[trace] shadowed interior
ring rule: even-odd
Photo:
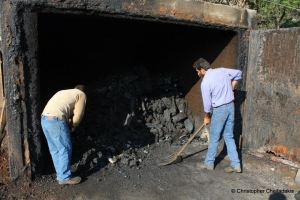
[[[92,17],[73,15],[41,14],[39,17],[39,54],[42,108],[49,98],[58,90],[68,88],[72,88],[77,84],[84,84],[88,85],[92,80],[100,79],[110,74],[123,73],[130,70],[138,64],[142,65],[151,71],[160,73],[167,72],[178,73],[185,81],[185,87],[182,93],[187,94],[199,79],[192,67],[194,61],[201,57],[205,57],[209,62],[214,62],[219,55],[236,35],[236,32],[177,24],[173,22],[168,23],[139,20],[103,17]]]
[[[217,29],[212,29],[175,22],[148,21],[120,18],[83,16],[75,15],[40,14],[38,19],[39,51],[39,56],[41,108],[43,108],[51,96],[59,90],[72,88],[78,84],[90,85],[94,82],[116,74],[120,75],[134,70],[135,66],[143,66],[152,73],[165,74],[173,74],[178,77],[181,77],[184,83],[180,89],[183,97],[186,97],[189,104],[189,109],[198,110],[192,114],[200,115],[202,104],[201,97],[199,91],[199,78],[193,68],[193,64],[198,58],[203,57],[212,63],[212,67],[221,63],[225,67],[232,66],[236,61],[236,53],[237,47],[236,36],[236,32]],[[196,123],[201,123],[199,117],[195,117]],[[49,160],[49,154],[46,154],[46,160]],[[92,116],[85,116],[86,119]],[[235,52],[231,55],[231,51]]]

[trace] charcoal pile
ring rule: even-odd
[[[73,139],[74,150],[73,156],[76,162],[72,167],[73,171],[77,171],[91,169],[97,167],[102,167],[110,163],[113,165],[118,164],[129,166],[140,166],[151,150],[151,144],[159,143],[165,145],[183,145],[194,131],[194,121],[193,116],[188,115],[188,105],[180,90],[184,83],[181,78],[170,74],[151,74],[147,69],[142,66],[136,66],[132,71],[122,74],[116,74],[94,81],[87,86],[87,103],[84,117],[82,122],[74,134]]]

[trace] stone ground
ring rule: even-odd
[[[198,199],[203,200],[208,199],[219,200],[217,199],[262,200],[273,200],[278,199],[283,200],[298,199],[300,188],[294,181],[298,169],[294,167],[270,160],[268,154],[260,158],[243,151],[242,153],[243,173],[224,173],[223,168],[229,165],[229,160],[225,157],[218,157],[216,167],[214,171],[201,170],[196,167],[196,163],[203,162],[207,150],[207,146],[195,141],[189,145],[182,154],[183,160],[179,163],[163,166],[158,166],[165,158],[175,152],[178,152],[181,146],[168,146],[157,143],[152,144],[141,149],[146,154],[144,159],[139,166],[132,167],[116,164],[109,164],[100,169],[88,172],[84,174],[82,183],[77,185],[58,185],[55,180],[55,174],[44,175],[35,179],[32,183],[28,184],[24,183],[15,184],[3,181],[6,172],[2,169],[2,184],[0,181],[0,199],[47,199],[51,200],[70,199],[77,200],[81,199],[86,200],[135,200],[142,199],[151,200],[170,199],[175,200]]]

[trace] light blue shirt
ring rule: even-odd
[[[212,111],[212,107],[217,107],[232,102],[234,99],[231,82],[234,80],[240,80],[242,77],[242,71],[234,69],[221,68],[217,68],[215,69],[208,69],[205,74],[201,84],[201,90],[203,102],[204,110],[204,112],[209,113],[213,112]]]

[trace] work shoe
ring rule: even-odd
[[[205,164],[201,163],[197,163],[197,167],[202,168],[200,169],[205,169],[210,171],[214,170],[214,167],[213,166],[209,166]]]
[[[78,177],[74,177],[69,180],[63,182],[59,181],[58,180],[59,185],[65,185],[63,184],[74,185],[80,183],[81,179],[81,177],[77,176]]]
[[[224,171],[228,173],[232,172],[241,173],[241,168],[239,167],[233,168],[235,167],[230,166],[228,167],[227,167],[223,170],[226,170]]]

